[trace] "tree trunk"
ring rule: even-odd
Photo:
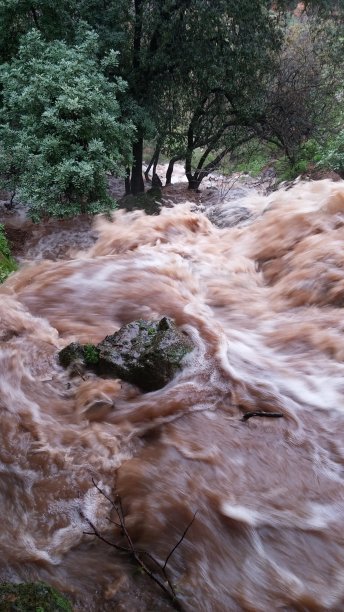
[[[160,153],[160,149],[161,148],[157,149],[157,150],[153,166],[153,171],[152,175],[154,176],[156,173],[157,166],[159,161]]]
[[[195,178],[195,175],[188,175],[188,190],[198,190],[199,188],[203,177],[199,179],[200,178]]]
[[[151,180],[149,178],[149,173],[154,162],[155,154],[154,152],[153,156],[150,161],[144,173],[145,177],[145,180],[147,181]]]
[[[149,173],[153,165],[153,169],[152,176],[156,173],[156,169],[159,159],[161,147],[159,140],[155,148],[153,155],[150,161],[144,174],[147,182],[149,179]]]
[[[171,184],[171,181],[174,168],[174,164],[181,159],[179,156],[176,156],[172,158],[169,163],[166,174],[166,182],[165,184],[166,186]]]
[[[136,195],[144,192],[144,182],[142,173],[143,155],[143,137],[140,137],[133,145],[133,162],[131,174],[130,189],[130,194]]]
[[[125,183],[125,195],[130,195],[131,191],[130,186],[130,170],[129,166],[126,170]]]
[[[144,0],[135,0],[134,3],[135,17],[134,26],[133,49],[133,62],[132,66],[134,73],[136,76],[136,87],[133,92],[135,100],[139,100],[141,96],[140,86],[137,86],[137,78],[140,73],[141,61],[141,46],[143,22],[142,20],[143,14],[143,8]],[[139,130],[138,134],[138,138],[133,144],[132,150],[133,156],[133,162],[131,170],[130,187],[130,192],[133,196],[144,192],[144,183],[142,171],[143,157],[143,135]]]

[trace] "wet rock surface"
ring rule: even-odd
[[[216,226],[220,228],[233,227],[240,225],[250,220],[255,218],[255,217],[251,210],[243,206],[235,206],[228,208],[214,207],[209,211],[207,215],[210,221]]]
[[[83,365],[85,362],[85,355],[83,346],[77,342],[73,342],[62,349],[59,353],[59,364],[66,368],[70,367],[74,363],[80,361]]]
[[[23,583],[19,584],[5,583],[0,584],[0,610],[3,612],[72,612],[72,607],[68,600],[57,591],[45,583],[36,582],[38,583]]]
[[[164,317],[160,321],[154,322],[141,320],[130,323],[124,326],[116,333],[107,337],[98,345],[99,357],[98,369],[100,373],[114,376],[134,384],[147,391],[156,390],[166,385],[173,377],[180,367],[183,358],[193,347],[188,337],[178,329],[171,319]]]
[[[146,192],[135,196],[133,195],[129,195],[125,196],[118,201],[118,205],[119,209],[123,209],[129,212],[136,210],[144,210],[147,215],[159,215],[161,208],[160,202],[161,198],[161,189],[153,187],[153,188]]]
[[[77,343],[72,343],[60,351],[59,356],[60,365],[73,368],[76,363],[80,363],[84,366],[92,368],[98,375],[121,379],[137,386],[146,391],[158,390],[167,384],[181,367],[181,363],[186,354],[192,351],[194,347],[187,335],[178,329],[173,320],[167,317],[163,317],[158,321],[150,321],[140,320],[129,323],[113,334],[108,336],[96,346],[92,345],[81,345]]]

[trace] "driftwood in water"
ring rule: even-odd
[[[254,417],[261,417],[278,418],[282,418],[284,415],[282,413],[278,413],[263,411],[251,411],[245,413],[242,418],[241,421],[245,422],[251,418]]]

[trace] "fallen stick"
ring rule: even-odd
[[[243,422],[245,422],[249,419],[253,417],[261,417],[278,418],[282,418],[285,416],[281,413],[277,413],[264,411],[249,411],[251,412],[246,412],[240,420]]]

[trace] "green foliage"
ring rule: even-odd
[[[4,233],[4,227],[0,223],[0,283],[4,282],[4,281],[9,275],[9,274],[17,269],[17,266],[11,255],[8,243],[6,237]]]
[[[190,173],[195,171],[194,151],[203,147],[204,153],[196,164],[201,168],[210,163],[218,167],[218,152],[230,150],[243,140],[245,129],[239,126],[238,116],[246,118],[257,112],[257,92],[263,82],[263,76],[272,66],[272,51],[278,47],[281,37],[276,15],[270,12],[271,0],[218,0],[214,3],[207,0],[139,0],[135,3],[122,0],[105,4],[100,12],[97,0],[83,0],[77,3],[76,18],[84,20],[100,34],[103,50],[113,38],[120,53],[119,66],[121,74],[129,83],[125,107],[127,114],[137,126],[138,140],[156,138],[163,143],[162,153],[190,160]],[[136,192],[142,190],[140,155],[143,149],[139,147],[134,150]]]
[[[75,23],[73,23],[74,4],[74,0],[59,0],[59,2],[53,2],[50,0],[37,0],[36,2],[31,0],[0,0],[0,54],[1,62],[8,61],[18,52],[21,37],[33,28],[38,28],[43,33],[45,40],[52,40],[58,38],[68,40],[74,37]]]
[[[97,364],[99,360],[99,351],[95,345],[91,344],[87,344],[83,346],[84,354],[85,361],[87,365]]]
[[[298,166],[300,159],[308,159],[307,147],[309,142],[314,141],[320,142],[326,132],[333,129],[340,107],[340,95],[344,76],[341,59],[344,48],[340,35],[343,31],[343,26],[330,20],[322,20],[318,16],[304,21],[294,21],[285,28],[283,45],[277,57],[277,65],[266,85],[265,92],[265,107],[262,116],[257,123],[257,134],[267,141],[275,143],[288,158],[291,166]]]
[[[44,582],[14,584],[7,582],[0,584],[0,611],[5,612],[72,612],[72,607],[69,601],[56,590]]]
[[[276,147],[259,141],[258,139],[251,139],[253,140],[239,147],[235,154],[231,155],[228,160],[225,157],[223,167],[227,175],[231,172],[245,172],[254,177],[259,175],[263,168],[273,160],[276,154]]]
[[[252,156],[246,161],[242,161],[235,166],[235,171],[240,172],[245,172],[249,174],[253,177],[255,177],[259,175],[263,168],[270,160],[259,151],[256,156]]]
[[[291,181],[307,170],[308,164],[304,160],[291,164],[289,159],[285,156],[280,157],[275,164],[276,175],[278,184],[285,181]]]
[[[314,156],[307,151],[307,147],[301,147],[298,152],[298,156],[292,164],[287,156],[283,155],[279,157],[275,164],[275,169],[278,183],[285,181],[291,181],[303,174],[306,173],[310,166],[310,165],[314,165]]]
[[[319,154],[319,166],[325,168],[332,170],[338,173],[343,177],[344,175],[344,128],[335,137],[330,140],[320,149]]]
[[[0,112],[0,171],[3,186],[18,189],[19,197],[30,204],[30,214],[35,221],[45,216],[63,217],[80,213],[94,213],[113,208],[115,203],[107,194],[107,173],[113,172],[120,174],[130,158],[130,146],[133,135],[133,128],[129,121],[122,120],[117,95],[125,90],[125,83],[119,78],[109,81],[102,71],[96,56],[97,50],[97,35],[88,32],[81,43],[71,47],[60,41],[45,43],[38,31],[34,30],[22,38],[18,56],[9,63],[3,64],[0,70],[0,83],[2,87],[3,106]],[[116,67],[117,57],[114,52],[105,59],[106,66]]]
[[[225,156],[255,135],[251,127],[256,116],[260,112],[261,92],[265,76],[273,67],[273,53],[280,47],[281,35],[274,15],[268,11],[270,4],[262,0],[256,0],[250,3],[224,0],[214,3],[199,0],[189,4],[183,15],[183,26],[178,28],[178,48],[175,53],[180,62],[175,81],[179,87],[171,93],[177,98],[181,116],[185,118],[165,141],[172,155],[179,151],[184,152],[189,183],[197,187],[207,173],[218,168]]]
[[[99,4],[98,0],[61,0],[55,4],[50,0],[0,0],[0,61],[11,62],[3,68],[14,80],[13,89],[3,82],[5,106],[15,103],[11,117],[0,119],[8,131],[0,154],[4,179],[7,188],[21,187],[21,193],[35,203],[31,211],[36,218],[43,215],[43,195],[48,214],[74,214],[79,210],[97,211],[112,205],[106,196],[105,173],[120,170],[130,159],[128,154],[132,133],[123,118],[131,119],[137,129],[131,180],[132,194],[143,189],[141,155],[143,138],[157,139],[165,156],[185,159],[189,177],[196,182],[220,165],[227,154],[257,135],[278,145],[295,165],[303,141],[313,136],[318,125],[332,122],[331,101],[335,101],[334,88],[342,64],[343,38],[338,31],[342,24],[340,17],[343,2],[336,0],[310,0],[306,2],[307,16],[301,19],[293,13],[297,2],[262,0],[139,0],[133,2],[118,0]],[[98,47],[93,43],[82,51],[82,34],[91,29],[99,35]],[[115,125],[95,126],[89,118],[100,113],[114,118]],[[16,119],[27,116],[27,110],[18,104],[15,92],[25,91],[30,109],[30,121]],[[83,136],[76,128],[82,117],[91,127],[92,135]],[[56,89],[57,84],[67,87],[68,104],[58,109],[62,100]],[[34,26],[41,34],[40,43],[21,37],[31,31]],[[27,63],[27,80],[17,75],[20,63]],[[117,73],[129,83],[125,95]],[[114,142],[114,151],[110,152],[106,135]],[[85,68],[82,79],[77,74],[82,64]],[[113,51],[113,47],[119,51],[118,65]],[[282,26],[289,23],[288,37]],[[258,159],[251,172],[258,172]],[[40,62],[45,64],[45,74],[39,67]],[[121,101],[122,116],[115,98]],[[284,10],[289,17],[285,20],[281,17]],[[20,56],[14,61],[21,42]],[[37,97],[32,96],[32,88],[37,90]],[[67,143],[68,154],[61,152]],[[286,41],[280,52],[283,35]],[[43,130],[34,129],[38,122]],[[111,108],[110,97],[117,108]],[[23,53],[31,46],[34,51]]]
[[[321,168],[338,172],[340,175],[344,170],[344,132],[341,132],[337,137],[320,145],[315,139],[310,139],[304,143],[300,148],[295,163],[291,164],[289,159],[285,156],[280,157],[277,161],[275,165],[278,181],[286,181],[293,180],[297,177],[308,172],[312,168]]]

